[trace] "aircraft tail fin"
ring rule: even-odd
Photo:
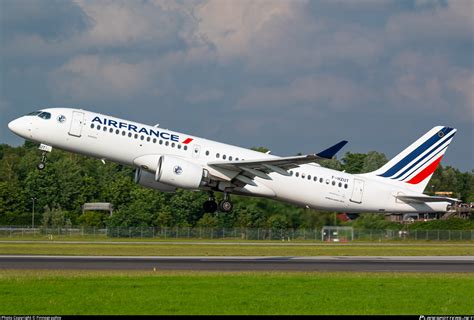
[[[379,169],[367,174],[405,183],[409,189],[417,192],[422,193],[426,187],[432,175],[438,166],[441,160],[453,138],[457,130],[446,126],[436,126],[421,137]]]

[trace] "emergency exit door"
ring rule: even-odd
[[[350,201],[357,203],[361,203],[362,201],[363,192],[364,188],[364,180],[354,179],[354,185]]]
[[[82,112],[78,112],[74,111],[72,117],[71,124],[69,132],[69,134],[73,136],[80,137],[82,132],[82,129],[84,121],[84,113]]]

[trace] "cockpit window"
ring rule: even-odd
[[[28,113],[27,116],[35,116],[41,113],[43,111],[33,111],[35,112]]]
[[[44,119],[49,119],[51,118],[51,114],[48,112],[42,112],[37,116]]]

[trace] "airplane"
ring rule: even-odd
[[[445,197],[428,196],[423,192],[457,130],[446,126],[435,126],[383,166],[372,172],[361,174],[351,174],[322,167],[318,162],[323,159],[331,159],[348,141],[342,141],[316,154],[282,157],[243,148],[161,128],[157,125],[151,126],[85,110],[70,108],[47,108],[32,112],[8,123],[9,129],[20,137],[39,143],[42,154],[38,169],[45,169],[47,154],[53,147],[80,154],[118,163],[136,168],[135,183],[164,192],[175,192],[177,188],[206,191],[210,195],[203,205],[204,212],[231,212],[234,205],[230,198],[230,194],[270,198],[308,208],[326,211],[392,213],[446,212],[457,199]],[[223,193],[223,199],[217,204],[214,192]]]

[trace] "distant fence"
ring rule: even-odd
[[[291,241],[296,240],[321,241],[326,238],[322,229],[270,229],[258,228],[254,229],[244,228],[197,228],[177,227],[173,228],[157,227],[122,227],[100,228],[87,227],[73,228],[42,228],[8,227],[0,227],[0,238],[34,238],[51,239],[55,237],[68,238],[94,237],[101,238],[139,238],[176,239],[217,239],[240,240],[272,240]],[[330,242],[349,242],[351,238],[355,241],[375,241],[408,240],[449,241],[474,241],[474,230],[362,230],[354,229],[352,237],[346,237],[341,234],[331,236]]]

